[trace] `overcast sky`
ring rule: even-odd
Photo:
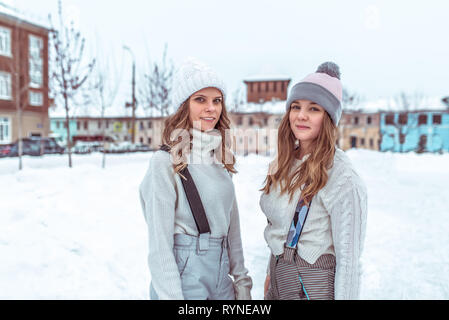
[[[230,93],[241,85],[244,78],[256,74],[286,74],[295,82],[314,71],[320,63],[328,60],[336,62],[341,68],[343,86],[362,95],[369,101],[396,95],[402,90],[410,93],[419,92],[427,96],[438,96],[449,95],[449,2],[432,0],[422,1],[371,1],[355,0],[343,1],[260,0],[254,1],[232,0],[183,0],[146,1],[138,0],[117,1],[113,0],[63,0],[65,15],[75,21],[89,42],[89,52],[93,54],[98,46],[104,52],[113,53],[118,65],[123,63],[123,83],[120,90],[122,96],[130,94],[131,56],[122,49],[123,44],[129,46],[135,54],[139,71],[143,70],[145,64],[154,59],[161,59],[164,45],[168,45],[168,56],[178,66],[186,57],[193,56],[212,66],[226,81]],[[50,13],[56,16],[57,0],[6,0],[5,2],[35,16],[44,18]],[[117,104],[123,105],[125,97],[117,98]]]

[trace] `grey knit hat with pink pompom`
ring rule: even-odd
[[[342,111],[341,100],[342,102],[342,84],[340,80],[340,71],[338,65],[332,62],[323,62],[318,68],[315,73],[310,74],[293,86],[287,98],[286,108],[288,111],[293,101],[303,99],[312,101],[324,108],[330,116],[334,124],[337,126],[341,117]]]

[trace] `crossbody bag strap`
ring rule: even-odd
[[[204,208],[199,194],[195,184],[187,167],[185,167],[180,173],[187,179],[183,179],[181,176],[181,181],[195,221],[199,234],[210,233],[210,228]],[[159,149],[170,153],[170,147],[164,144]]]
[[[312,202],[311,200],[308,206],[307,206],[302,198],[301,198],[296,206],[295,213],[293,217],[287,237],[286,246],[292,248],[296,248],[306,220],[308,215]]]

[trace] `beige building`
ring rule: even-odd
[[[281,119],[282,115],[266,113],[267,112],[254,112],[250,113],[228,113],[231,121],[231,131],[233,139],[232,144],[232,149],[235,154],[240,155],[245,155],[252,153],[266,155],[274,154],[277,144],[277,129]]]
[[[152,149],[158,149],[162,143],[162,134],[164,126],[165,117],[154,117],[152,118],[140,118],[136,119],[136,142],[148,145]]]
[[[338,128],[339,134],[338,141],[338,145],[342,150],[346,150],[353,148],[376,150],[380,150],[381,137],[380,134],[380,113],[367,113],[354,111],[350,112],[346,111],[342,115]]]
[[[259,112],[228,112],[231,123],[231,144],[233,152],[237,155],[258,154],[271,156],[275,154],[277,146],[278,127],[283,115],[279,113]],[[379,113],[345,112],[342,116],[338,129],[339,135],[337,143],[341,149],[360,148],[375,150],[379,150],[380,141],[379,122]],[[131,141],[131,117],[108,117],[103,119],[96,117],[81,117],[73,119],[73,140],[103,140],[103,135],[115,141]],[[143,117],[136,119],[136,142],[147,145],[152,149],[158,149],[162,142],[162,134],[166,117]],[[52,118],[52,122],[56,121],[65,122],[65,118]]]

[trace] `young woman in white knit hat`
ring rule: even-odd
[[[343,151],[336,147],[337,127],[341,114],[342,87],[339,67],[330,61],[320,65],[317,70],[292,87],[286,102],[286,111],[278,130],[278,150],[276,158],[270,165],[260,201],[261,208],[267,218],[268,223],[264,235],[271,252],[265,284],[265,299],[297,300],[304,299],[358,299],[360,283],[360,257],[364,242],[367,212],[367,192],[364,183]]]
[[[163,150],[156,151],[150,161],[149,167],[140,187],[141,204],[148,227],[149,248],[148,263],[151,275],[150,299],[218,300],[251,299],[252,281],[245,267],[241,240],[238,209],[231,174],[236,173],[234,167],[235,159],[230,150],[230,139],[225,138],[230,125],[225,106],[225,88],[222,81],[213,70],[197,61],[189,59],[179,70],[175,76],[173,87],[173,104],[177,109],[175,113],[166,119],[162,138]]]

